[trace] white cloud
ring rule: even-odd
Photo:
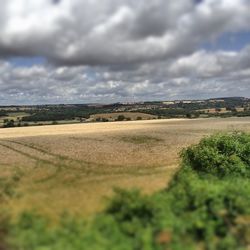
[[[151,1],[139,0],[135,1],[129,0],[62,0],[56,4],[49,0],[5,0],[0,8],[4,18],[0,25],[0,55],[35,55],[44,56],[53,62],[61,64],[90,65],[121,64],[175,58],[193,52],[202,42],[215,38],[224,32],[248,28],[250,20],[250,2],[246,0],[205,0],[198,5],[192,0],[179,0],[173,1],[157,0]]]
[[[34,103],[73,102],[109,102],[135,99],[142,100],[147,100],[175,98],[195,98],[222,95],[250,95],[249,85],[250,53],[250,45],[239,51],[213,51],[209,52],[200,48],[203,43],[214,41],[226,32],[250,31],[250,0],[202,0],[198,5],[196,0],[178,0],[174,1],[158,0],[151,1],[141,0],[33,0],[2,0],[0,11],[0,75],[0,103]],[[14,66],[5,60],[16,55],[23,56],[42,56],[49,62],[43,65],[35,65],[30,67]]]
[[[203,50],[195,52],[191,55],[182,57],[175,60],[158,62],[159,63],[146,63],[133,68],[123,69],[108,67],[88,67],[84,66],[70,67],[57,67],[46,65],[28,67],[15,67],[8,63],[0,62],[0,104],[9,103],[61,103],[65,102],[70,103],[97,102],[109,102],[135,100],[145,100],[187,98],[206,98],[212,96],[220,96],[239,95],[250,96],[250,90],[249,86],[250,68],[246,63],[250,61],[249,47],[248,47],[239,52],[207,52]]]

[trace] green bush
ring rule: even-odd
[[[243,176],[250,176],[250,135],[243,133],[234,133],[230,134],[218,134],[202,140],[198,145],[192,146],[182,152],[183,164],[184,167],[190,167],[194,170],[200,172],[209,173],[221,177],[234,175]]]
[[[146,226],[149,224],[151,224],[154,218],[154,207],[152,201],[147,197],[141,197],[140,192],[136,190],[129,192],[120,189],[116,189],[116,193],[115,195],[106,209],[105,213],[113,216],[118,223],[133,223],[137,220],[139,221],[142,227]]]
[[[194,242],[202,242],[206,249],[237,249],[241,246],[245,246],[249,244],[250,231],[249,230],[250,222],[249,218],[250,212],[250,184],[248,179],[236,178],[228,178],[223,181],[215,178],[201,178],[195,173],[191,171],[182,170],[177,176],[174,182],[167,191],[168,195],[172,196],[171,211],[175,215],[181,226],[181,230],[174,225],[171,226],[178,232],[176,232],[181,238],[188,237]],[[240,220],[247,222],[247,219],[249,224],[241,223]],[[227,243],[227,248],[221,246]],[[231,245],[229,246],[229,240]]]
[[[118,121],[124,121],[126,119],[124,115],[118,115],[117,119],[115,120]]]

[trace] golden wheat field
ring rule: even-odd
[[[179,160],[178,154],[182,148],[197,142],[203,137],[217,131],[231,131],[235,130],[250,131],[250,118],[235,118],[219,119],[175,120],[159,120],[128,122],[98,123],[33,127],[4,129],[0,129],[0,180],[11,180],[14,188],[14,195],[10,196],[4,206],[15,215],[26,209],[36,210],[40,213],[45,214],[56,220],[61,213],[67,211],[73,214],[80,214],[88,216],[101,210],[104,206],[106,201],[105,197],[109,197],[112,193],[114,187],[129,188],[138,188],[147,194],[165,187],[177,169]]]

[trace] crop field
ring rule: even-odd
[[[94,119],[94,120],[99,118],[102,119],[102,118],[107,119],[111,121],[117,119],[118,119],[119,116],[124,116],[126,120],[126,118],[133,120],[139,120],[137,119],[144,120],[148,120],[155,119],[158,117],[153,115],[143,113],[135,112],[117,112],[115,113],[107,113],[91,115],[91,118]]]
[[[73,214],[82,214],[89,216],[99,211],[105,206],[106,198],[111,196],[115,186],[128,189],[139,188],[145,193],[152,193],[165,187],[167,183],[176,171],[179,163],[179,152],[185,147],[198,142],[202,138],[217,131],[232,131],[237,130],[250,131],[250,118],[232,118],[218,119],[176,120],[160,120],[87,124],[63,125],[4,129],[0,129],[0,181],[9,183],[8,197],[5,206],[13,215],[17,215],[24,210],[34,209],[40,213],[47,215],[56,221],[61,214],[67,211]]]
[[[24,112],[11,112],[13,113],[8,113],[8,116],[6,116],[0,117],[0,126],[3,126],[4,122],[5,119],[12,120],[16,121],[15,122],[19,121],[17,120],[20,119],[24,117],[29,116],[29,114]]]

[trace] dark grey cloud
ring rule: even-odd
[[[55,4],[60,4],[61,0],[52,0],[52,3]]]

